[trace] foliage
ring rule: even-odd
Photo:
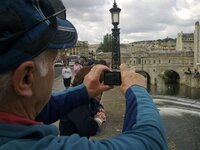
[[[103,39],[103,42],[101,42],[99,48],[98,47],[97,52],[102,52],[100,51],[107,52],[111,52],[112,50],[112,35],[110,34],[106,34]]]
[[[164,46],[164,47],[168,45],[168,43],[172,43],[170,44],[174,46],[176,45],[176,37],[175,39],[167,37],[164,39],[150,40],[142,41],[132,42],[136,44],[142,43],[146,43],[150,44],[157,43],[160,45]]]

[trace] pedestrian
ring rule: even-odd
[[[64,65],[62,71],[63,82],[66,89],[68,89],[70,87],[72,75],[72,72],[70,68],[67,63],[64,63]]]
[[[58,136],[58,130],[55,126],[44,124],[57,121],[62,113],[66,113],[78,106],[89,103],[89,99],[98,95],[103,92],[110,89],[110,87],[99,82],[100,74],[106,71],[111,71],[107,66],[99,65],[94,66],[84,79],[83,84],[56,94],[51,94],[54,77],[54,62],[59,50],[75,47],[77,39],[77,33],[74,27],[69,21],[64,18],[65,14],[65,10],[59,0],[54,1],[44,0],[1,0],[0,5],[0,62],[0,149],[5,150],[36,150],[40,149],[47,150],[78,150],[82,149],[87,150],[91,149],[98,150],[145,150],[149,149],[158,150],[167,150],[167,142],[159,112],[152,100],[146,89],[146,82],[145,78],[134,71],[134,69],[130,69],[124,64],[120,65],[121,77],[122,83],[120,88],[126,99],[126,109],[122,133],[115,137],[99,141],[91,141],[76,134],[69,136]],[[38,123],[37,119],[43,121]]]
[[[77,62],[76,60],[73,67],[74,73],[74,77],[82,67],[83,66],[79,63],[78,59]]]
[[[73,109],[74,110],[69,111],[69,113],[65,114],[61,114],[61,118],[59,124],[60,135],[70,135],[76,133],[80,135],[80,136],[84,136],[88,137],[96,135],[98,131],[99,131],[102,124],[102,123],[106,121],[106,116],[105,111],[103,105],[100,104],[101,98],[102,93],[97,96],[93,98],[91,98],[89,104],[83,105]],[[77,86],[83,83],[84,78],[90,71],[92,67],[85,67],[80,70],[79,71],[74,78],[72,85],[73,86]],[[103,78],[102,75],[100,80],[102,83],[103,79]]]

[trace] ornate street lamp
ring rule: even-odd
[[[119,69],[119,66],[121,62],[120,57],[121,57],[120,50],[120,39],[119,34],[120,34],[119,30],[120,30],[118,27],[119,23],[120,13],[121,9],[117,7],[116,0],[114,0],[113,6],[114,7],[110,9],[111,15],[112,23],[114,27],[112,30],[112,68],[115,69]]]

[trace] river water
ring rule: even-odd
[[[200,89],[194,88],[188,87],[190,86],[175,84],[171,84],[165,85],[167,84],[164,84],[156,86],[151,85],[149,89],[148,89],[151,94],[158,95],[165,95],[179,97],[191,99],[195,100],[200,101]]]
[[[172,139],[174,142],[178,150],[200,150],[200,89],[192,88],[184,85],[174,84],[166,84],[162,81],[161,80],[157,86],[150,86],[149,89],[148,89],[154,100],[154,101],[157,105],[163,119],[165,128],[168,138]]]

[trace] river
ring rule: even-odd
[[[178,97],[191,99],[195,100],[200,101],[200,89],[194,88],[189,87],[189,86],[177,84],[164,84],[156,86],[151,85],[149,89],[148,89],[151,94],[156,95],[162,95],[173,96]]]
[[[174,142],[178,150],[200,150],[200,89],[188,87],[188,86],[176,84],[165,84],[161,79],[159,83],[156,87],[151,85],[148,89],[154,100],[154,101],[157,105],[163,119],[165,128],[168,138],[172,139]]]

